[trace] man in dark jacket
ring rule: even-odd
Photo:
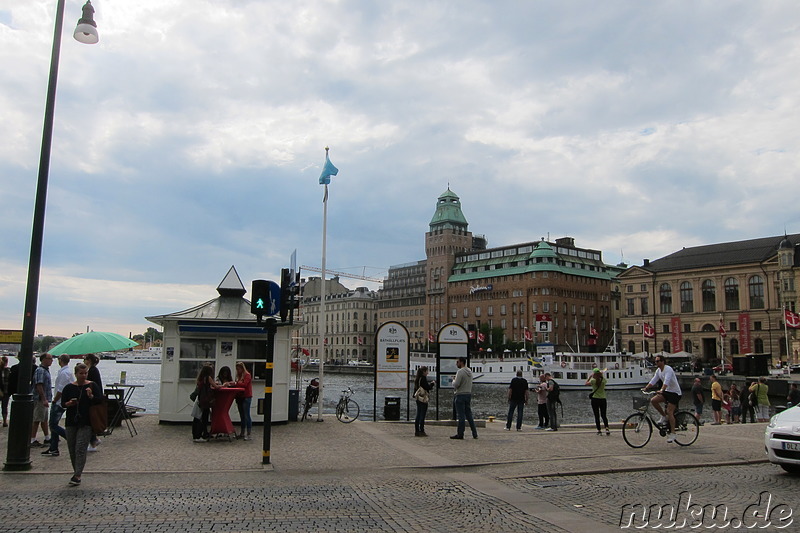
[[[510,431],[515,409],[517,412],[517,418],[516,427],[517,431],[521,431],[524,407],[527,403],[529,398],[529,388],[527,380],[521,376],[524,375],[520,369],[516,373],[516,377],[511,380],[508,390],[508,396],[509,408],[505,430]]]

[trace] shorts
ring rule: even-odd
[[[716,412],[721,411],[722,404],[721,400],[718,400],[712,399],[712,410]]]
[[[49,408],[45,406],[39,401],[35,401],[34,405],[33,414],[33,423],[42,422],[47,422],[49,419]]]
[[[665,400],[668,404],[672,404],[678,406],[681,396],[679,394],[667,391],[661,393]]]
[[[694,405],[695,411],[697,415],[702,415],[703,411],[703,404],[699,403],[695,403]]]

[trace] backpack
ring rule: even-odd
[[[551,379],[548,383],[552,383],[553,389],[554,390],[548,391],[547,397],[548,401],[559,404],[561,403],[560,398],[560,386],[556,381]]]
[[[753,408],[758,406],[758,393],[760,386],[761,385],[757,385],[755,390],[751,392],[749,396],[750,404]]]

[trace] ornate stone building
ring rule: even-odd
[[[623,347],[636,352],[687,352],[707,362],[717,361],[723,354],[728,362],[730,356],[749,353],[771,353],[774,361],[787,359],[787,345],[783,319],[783,306],[795,312],[797,304],[796,281],[800,255],[796,252],[800,235],[788,235],[686,248],[652,262],[645,260],[643,265],[631,267],[620,275],[621,305],[621,323]],[[798,348],[794,330],[789,330],[789,360],[796,361]],[[646,322],[652,329],[652,337],[643,336],[643,326]],[[725,336],[719,333],[721,324]]]

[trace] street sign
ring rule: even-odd
[[[22,330],[0,330],[0,343],[21,344],[22,340]]]

